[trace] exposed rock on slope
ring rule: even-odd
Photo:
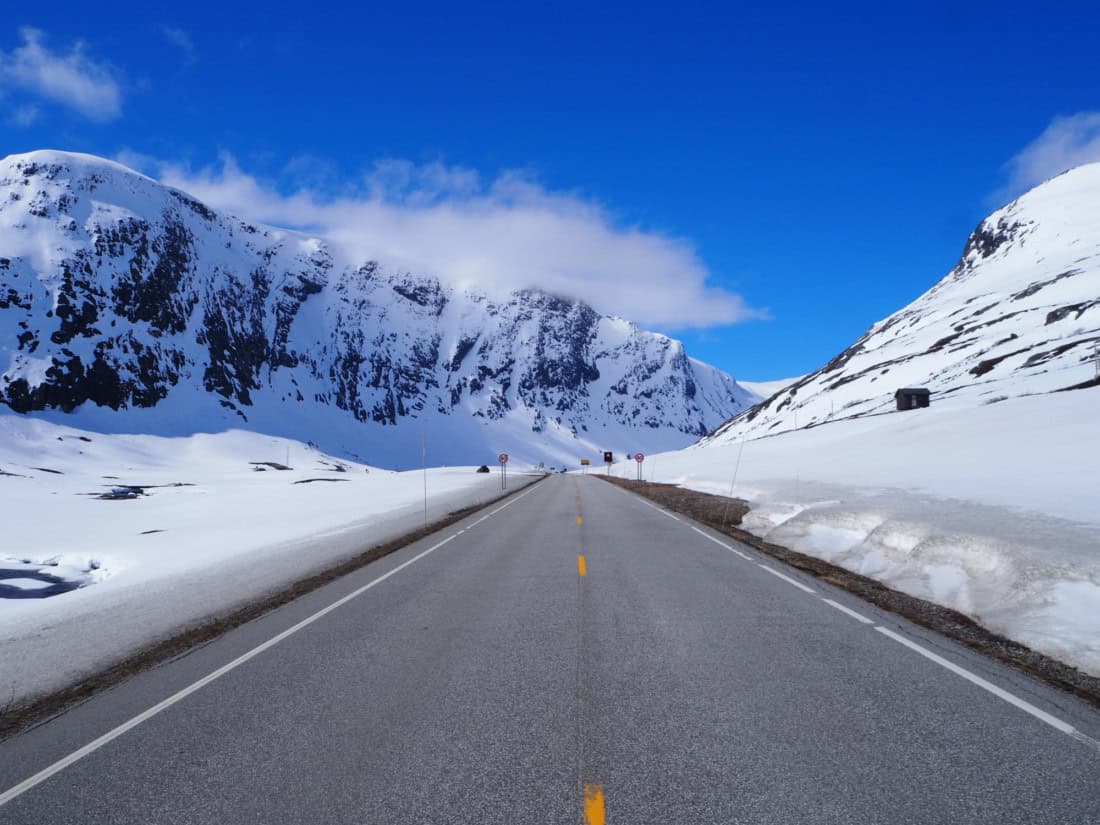
[[[894,390],[908,386],[925,386],[932,390],[933,404],[956,403],[971,405],[1095,384],[1100,356],[1100,163],[1077,168],[1038,187],[986,218],[971,235],[957,265],[944,279],[910,305],[873,326],[858,341],[820,369],[719,428],[708,442],[757,437],[834,420],[887,412],[894,408]]]
[[[216,212],[187,195],[99,157],[39,151],[0,160],[0,401],[19,413],[72,413],[79,426],[172,434],[237,426],[304,439],[386,466],[417,464],[422,430],[432,434],[432,461],[478,463],[502,448],[527,459],[563,463],[595,449],[667,449],[685,445],[755,400],[726,374],[686,357],[680,342],[598,313],[587,305],[528,289],[499,298],[449,288],[434,279],[387,271],[374,262],[349,266],[321,239],[247,223]]]

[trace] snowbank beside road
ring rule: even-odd
[[[18,703],[39,693],[61,687],[144,646],[333,565],[363,550],[423,526],[424,478],[420,471],[395,473],[332,458],[304,444],[239,431],[172,439],[146,436],[99,435],[13,415],[0,415],[0,497],[3,523],[0,534],[0,587],[8,593],[44,588],[44,577],[79,583],[82,587],[47,598],[0,598],[0,655],[8,665],[0,669],[0,701]],[[474,467],[428,469],[428,519],[433,521],[501,494],[497,474],[477,474]],[[525,485],[536,476],[509,475],[510,488]]]
[[[744,442],[704,444],[646,459],[646,478],[728,495],[740,452],[741,459],[733,494],[752,503],[744,527],[762,537],[875,578],[905,592],[961,611],[993,630],[1100,676],[1100,434],[1096,425],[1100,388],[1013,399],[978,407],[944,400],[930,409],[847,420]],[[615,468],[633,478],[633,463]]]

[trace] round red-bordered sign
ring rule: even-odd
[[[644,453],[639,452],[634,455],[635,461],[639,463],[643,462],[645,457]]]
[[[501,453],[498,457],[499,463],[503,465],[508,463],[509,457],[507,453]]]

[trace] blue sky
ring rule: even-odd
[[[45,147],[87,152],[121,160],[247,217],[330,233],[360,253],[488,288],[535,284],[570,292],[684,339],[690,353],[750,380],[783,377],[816,369],[874,322],[918,296],[952,267],[970,231],[995,205],[1070,164],[1100,159],[1100,54],[1091,41],[1100,24],[1095,5],[940,3],[737,8],[722,5],[464,4],[371,4],[306,14],[257,5],[191,3],[162,10],[122,3],[26,5],[0,26],[0,150],[5,154]]]

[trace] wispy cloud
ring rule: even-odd
[[[1079,165],[1100,161],[1100,111],[1085,111],[1068,116],[1057,116],[1038,137],[1019,152],[1004,166],[1009,181],[989,197],[989,201],[995,205],[1003,204],[1048,179]]]
[[[710,272],[689,241],[620,222],[604,206],[574,193],[549,191],[528,173],[512,171],[486,181],[476,170],[436,163],[420,165],[400,160],[381,161],[360,178],[354,192],[330,198],[306,186],[287,193],[241,169],[234,157],[225,154],[217,165],[197,170],[178,164],[156,162],[128,152],[119,159],[150,171],[166,183],[186,191],[214,207],[257,222],[316,233],[331,240],[354,261],[377,260],[389,266],[432,275],[460,287],[469,286],[495,293],[533,286],[583,300],[604,311],[668,329],[700,328],[734,323],[765,316],[732,291],[713,285]]]
[[[188,32],[179,27],[167,26],[161,26],[160,30],[162,35],[172,44],[180,49],[183,53],[185,63],[189,65],[197,61],[197,51],[193,41]]]
[[[9,112],[6,122],[17,127],[27,127],[33,124],[37,120],[40,113],[40,107],[36,104],[31,103],[16,106]]]
[[[122,110],[122,92],[112,70],[104,63],[95,61],[86,54],[82,43],[78,42],[66,53],[51,51],[45,44],[45,35],[37,29],[23,28],[19,32],[23,44],[8,52],[0,50],[0,89],[15,90],[61,104],[92,120],[107,121],[118,117]]]

